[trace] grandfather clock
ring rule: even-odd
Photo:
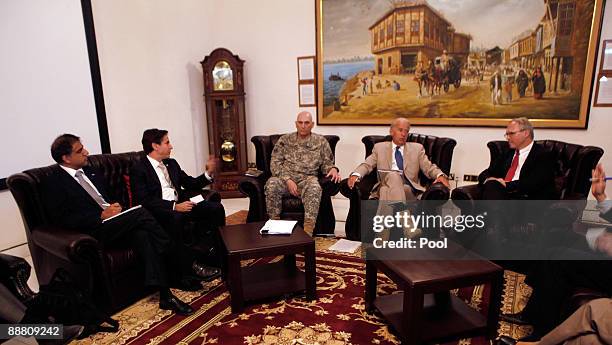
[[[204,97],[206,105],[207,121],[210,154],[219,158],[218,174],[215,176],[214,189],[220,192],[222,198],[240,197],[244,196],[238,191],[238,181],[243,176],[247,168],[246,130],[245,115],[245,97],[243,79],[243,67],[244,61],[224,48],[217,48],[201,62],[203,70],[204,86]]]

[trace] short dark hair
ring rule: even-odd
[[[168,130],[162,130],[155,128],[151,128],[153,129],[148,129],[143,132],[142,140],[142,144],[144,152],[148,154],[153,151],[153,143],[157,144],[161,144],[163,137],[168,134]]]
[[[54,160],[58,163],[63,163],[63,155],[70,155],[72,152],[72,148],[74,143],[80,141],[80,139],[78,136],[71,134],[62,134],[56,138],[53,142],[51,146],[51,155]]]

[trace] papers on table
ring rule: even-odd
[[[190,201],[196,204],[200,203],[200,202],[204,201],[203,195],[199,194],[195,196],[191,198],[190,197]]]
[[[335,244],[330,247],[329,246],[329,250],[334,251],[348,253],[353,253],[360,247],[361,243],[361,242],[357,241],[353,241],[344,239],[339,239]]]
[[[111,217],[107,218],[103,220],[102,219],[102,223],[104,223],[122,215],[132,211],[136,209],[138,209],[142,207],[142,205],[138,205],[123,211]]]
[[[292,233],[293,229],[297,223],[297,221],[279,220],[268,220],[265,224],[260,231],[261,234],[267,234],[271,235],[280,234],[290,235]]]

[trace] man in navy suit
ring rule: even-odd
[[[216,162],[212,157],[208,160],[205,173],[197,177],[190,176],[182,170],[178,162],[170,157],[173,147],[168,136],[168,131],[154,128],[143,131],[142,144],[146,157],[140,163],[135,163],[130,172],[130,178],[133,195],[136,203],[141,204],[148,209],[166,230],[176,239],[180,239],[186,220],[194,220],[202,233],[205,226],[216,233],[219,227],[225,225],[225,210],[219,202],[203,201],[196,204],[189,200],[189,192],[201,192],[202,188],[211,183],[216,167]],[[218,269],[201,265],[198,269],[205,275],[218,275]]]
[[[120,215],[123,206],[116,202],[112,202],[113,196],[109,194],[107,184],[102,175],[87,165],[89,152],[83,147],[79,137],[69,134],[64,134],[55,139],[51,147],[51,155],[58,164],[57,169],[42,182],[42,198],[52,223],[71,229],[90,234],[105,246],[121,242],[129,242],[141,257],[145,267],[145,285],[158,288],[160,293],[159,308],[172,310],[181,315],[193,314],[193,309],[170,292],[165,260],[169,256],[174,256],[173,245],[168,236],[146,209],[140,208]]]

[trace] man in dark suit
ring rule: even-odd
[[[479,183],[483,188],[482,199],[493,200],[519,199],[524,200],[553,200],[558,198],[554,183],[555,179],[556,164],[554,155],[542,146],[534,142],[534,128],[528,119],[523,117],[512,120],[507,126],[505,136],[511,150],[497,159],[484,171],[479,175]]]
[[[142,141],[143,149],[146,154],[146,158],[132,167],[130,174],[132,192],[135,202],[147,208],[176,241],[181,238],[180,234],[187,220],[194,220],[200,228],[210,226],[215,233],[219,227],[225,225],[225,210],[219,202],[201,201],[196,204],[190,200],[187,193],[201,191],[203,187],[211,183],[216,164],[213,158],[208,159],[205,173],[197,177],[190,176],[183,171],[177,161],[169,157],[173,148],[171,144],[166,130],[150,129],[144,131]],[[201,265],[198,270],[204,275],[214,276],[219,274],[218,269]]]
[[[64,134],[55,139],[51,147],[51,155],[58,164],[56,171],[42,182],[42,197],[52,223],[68,228],[88,233],[104,245],[108,245],[128,240],[142,258],[145,265],[145,285],[158,288],[160,293],[159,307],[183,315],[193,314],[193,309],[173,295],[168,286],[168,276],[163,257],[174,255],[172,243],[165,232],[144,207],[121,215],[122,207],[119,203],[112,203],[112,196],[108,192],[107,186],[102,174],[87,165],[89,152],[83,147],[79,137],[69,134]]]
[[[502,319],[512,323],[533,325],[533,332],[526,340],[532,341],[537,340],[556,326],[562,321],[560,308],[576,288],[590,288],[612,295],[612,236],[611,227],[591,227],[587,229],[579,229],[576,225],[573,229],[579,231],[569,238],[580,247],[587,248],[588,252],[581,252],[572,248],[556,248],[555,256],[551,256],[551,260],[536,261],[532,263],[533,267],[528,278],[528,283],[534,290],[524,310],[518,314],[502,315]],[[592,172],[592,184],[591,191],[597,202],[597,208],[600,212],[600,217],[612,223],[612,201],[608,199],[605,193],[605,173],[601,164]],[[571,228],[566,231],[571,232]]]

